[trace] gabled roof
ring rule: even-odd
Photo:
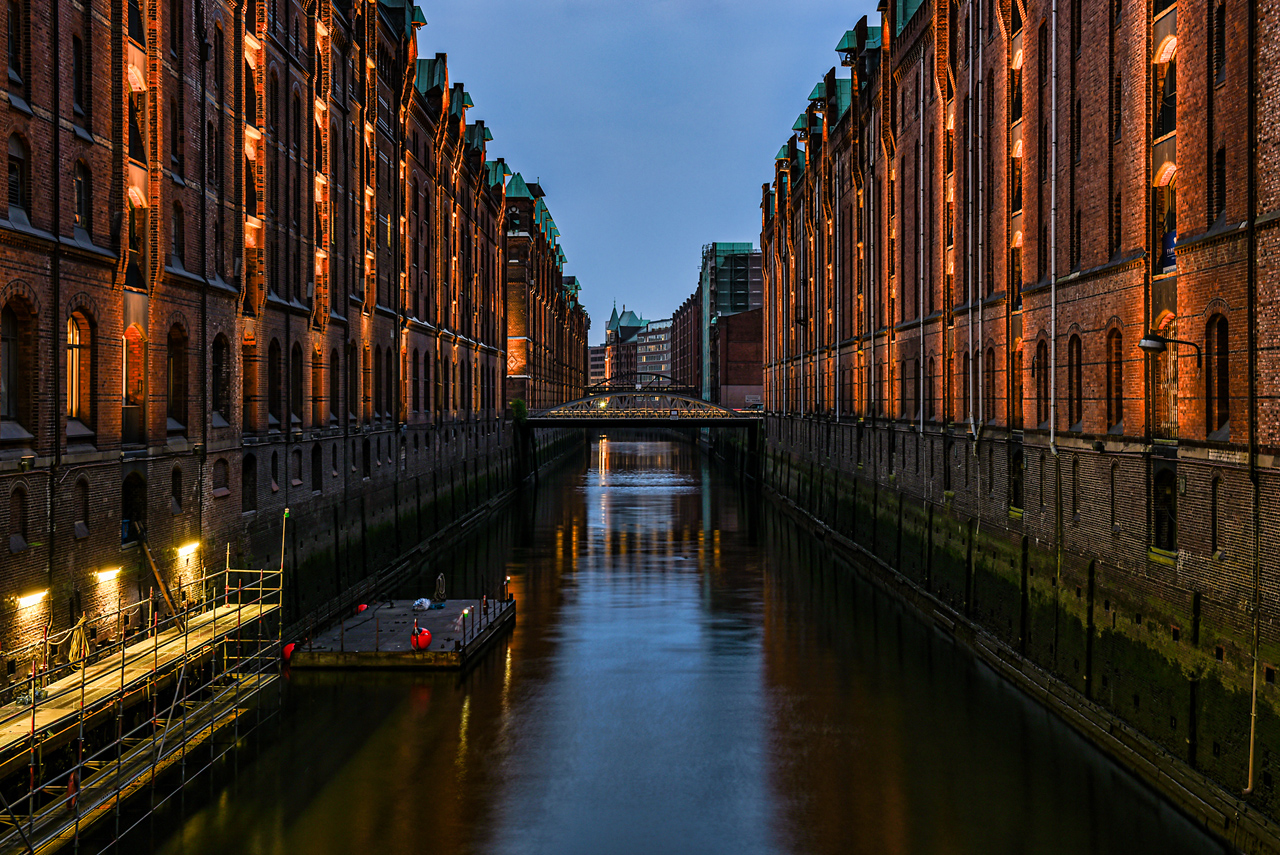
[[[811,102],[825,100],[826,98],[825,82],[819,81],[809,95],[807,100]]]
[[[853,51],[857,49],[856,40],[856,33],[853,29],[845,32],[842,38],[836,47],[834,51],[843,53]]]
[[[612,331],[616,331],[619,324],[619,316],[617,311],[616,302],[615,303],[611,315],[606,324],[606,329]]]
[[[509,199],[534,199],[520,173],[516,173],[511,179],[507,186],[507,192],[506,194]]]
[[[789,152],[789,143],[784,143],[779,150],[775,157],[775,161],[780,161],[789,159],[790,155]]]
[[[443,92],[448,86],[447,54],[437,53],[434,58],[426,59],[418,59],[416,63],[414,84],[417,90],[423,94],[438,90]]]

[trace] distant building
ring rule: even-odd
[[[763,388],[763,309],[720,316],[710,328],[710,349],[712,354],[711,401],[727,408],[738,409],[761,405]]]
[[[649,324],[633,311],[627,310],[624,304],[622,315],[618,314],[616,305],[606,326],[606,379],[635,374],[637,370],[637,335]]]
[[[603,344],[589,347],[589,384],[597,385],[607,380],[606,363],[606,356],[607,346]]]
[[[762,255],[751,243],[716,242],[704,245],[698,287],[672,316],[671,351],[672,374],[675,384],[699,389],[704,400],[714,401],[719,392],[715,387],[717,367],[710,332],[718,319],[761,308],[763,294]]]
[[[642,377],[643,381],[648,384],[658,383],[662,385],[669,385],[671,381],[671,347],[672,319],[650,321],[643,330],[637,334],[637,369],[642,375],[649,374],[663,375],[666,379],[661,380],[651,377]]]
[[[702,389],[702,342],[703,334],[701,321],[702,313],[701,291],[699,287],[673,314],[672,323],[671,356],[673,381],[675,385],[698,389]]]

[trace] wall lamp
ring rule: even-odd
[[[49,591],[47,589],[42,591],[20,597],[17,602],[19,608],[25,608],[41,601],[48,595]]]
[[[1139,342],[1139,348],[1150,355],[1156,355],[1166,352],[1168,344],[1184,344],[1195,348],[1198,369],[1202,364],[1202,351],[1200,346],[1194,342],[1164,337],[1153,331],[1149,331]]]

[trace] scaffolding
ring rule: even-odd
[[[96,839],[109,838],[108,847],[279,710],[279,693],[262,693],[273,684],[280,686],[283,570],[232,569],[229,551],[224,568],[195,580],[187,589],[198,597],[177,607],[153,589],[152,597],[80,621],[59,637],[47,637],[8,655],[31,665],[29,675],[0,695],[0,853],[50,852],[72,843],[78,852],[91,825]],[[130,823],[121,806],[144,789],[151,793],[150,805]],[[156,784],[160,778],[174,786],[166,793]]]

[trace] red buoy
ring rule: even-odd
[[[283,657],[285,662],[288,663],[291,659],[292,654],[297,646],[291,642],[283,646]]]
[[[367,604],[359,604],[356,609],[357,614],[364,612],[368,608]]]
[[[429,630],[425,628],[416,628],[411,637],[411,646],[414,651],[426,651],[429,647],[432,640],[432,636]]]

